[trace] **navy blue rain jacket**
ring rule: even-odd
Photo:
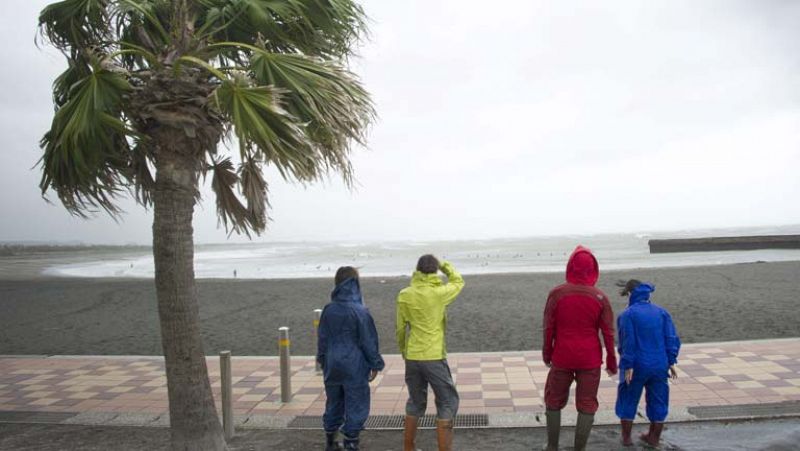
[[[325,384],[351,386],[368,384],[370,370],[383,370],[384,362],[379,351],[379,339],[373,319],[363,303],[359,282],[356,278],[350,278],[337,285],[331,295],[331,302],[323,309],[318,330],[318,343],[317,360],[322,365]]]
[[[617,323],[619,336],[618,349],[620,357],[619,367],[622,371],[631,368],[638,369],[665,370],[676,363],[681,344],[670,315],[665,309],[650,302],[650,294],[656,289],[652,284],[642,283],[631,292],[627,309],[618,318]]]

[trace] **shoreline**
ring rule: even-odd
[[[0,287],[0,355],[158,355],[162,354],[153,280],[143,279],[96,279],[41,277],[33,279],[1,279]],[[727,264],[709,267],[602,271],[599,286],[608,294],[617,315],[628,303],[618,295],[614,283],[619,279],[636,278],[656,283],[653,301],[669,309],[684,343],[800,337],[800,310],[796,301],[800,288],[800,262]],[[202,332],[207,356],[229,349],[236,355],[277,355],[277,327],[290,326],[294,355],[312,355],[315,350],[312,325],[314,309],[325,307],[333,287],[330,278],[304,279],[201,279],[197,280]],[[541,349],[541,317],[548,291],[563,280],[563,273],[509,273],[465,276],[466,288],[448,311],[448,350],[452,352],[494,352]],[[394,338],[395,300],[397,292],[408,284],[409,276],[399,277],[363,277],[362,284],[365,302],[374,317],[381,339],[381,351],[389,355],[398,353]]]
[[[155,277],[147,276],[97,276],[67,275],[47,272],[48,267],[37,274],[32,275],[24,273],[17,275],[0,272],[0,280],[32,280],[49,279],[72,280],[88,280],[97,281],[101,280],[116,281],[153,281]],[[795,260],[782,260],[772,261],[760,260],[748,262],[736,262],[732,263],[724,262],[701,264],[681,264],[657,266],[632,266],[628,268],[601,269],[601,271],[614,273],[623,272],[694,269],[741,266],[740,265],[793,263],[800,263],[800,259]],[[195,277],[196,281],[209,281],[224,282],[235,281],[266,282],[270,281],[283,282],[303,280],[327,280],[332,277],[328,275],[311,276],[302,275],[294,277],[258,278],[248,277]],[[560,274],[564,269],[544,269],[542,270],[520,271],[510,271],[502,270],[495,272],[490,271],[482,272],[462,272],[461,274],[466,277],[499,276],[514,276]],[[407,274],[363,275],[359,278],[374,280],[396,278],[411,279],[411,273]],[[4,266],[2,260],[0,260],[0,267]]]

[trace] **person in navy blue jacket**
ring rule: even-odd
[[[620,379],[615,411],[621,421],[623,445],[628,446],[634,445],[631,439],[632,427],[641,395],[645,390],[646,414],[650,422],[649,432],[640,436],[641,440],[654,447],[658,446],[664,422],[668,414],[669,398],[668,378],[677,378],[675,367],[681,343],[670,315],[665,309],[650,302],[650,294],[655,291],[654,285],[632,279],[622,285],[621,296],[629,295],[629,305],[619,316],[617,322],[619,338],[618,342]]]
[[[359,435],[369,415],[370,403],[370,383],[384,367],[384,362],[379,350],[379,339],[373,319],[363,302],[357,269],[348,266],[339,268],[335,276],[335,288],[331,295],[331,302],[325,306],[319,322],[317,360],[322,366],[327,399],[323,422],[326,435],[326,451],[333,451],[342,449],[337,440],[337,433],[340,429],[344,435],[344,450],[358,450]]]

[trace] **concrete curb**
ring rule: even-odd
[[[163,356],[157,355],[16,355],[0,354],[0,359],[46,359],[50,358],[55,359],[96,359],[101,360],[132,359],[163,360]],[[743,345],[750,344],[756,344],[770,342],[783,342],[796,341],[799,337],[788,337],[786,338],[758,339],[748,340],[737,340],[714,342],[690,343],[684,344],[682,349],[686,350],[699,347],[705,348],[717,346],[728,345],[735,343]],[[530,354],[539,355],[541,350],[532,350],[503,351],[483,352],[453,352],[447,354],[454,356],[463,356],[486,355],[495,356],[509,354]],[[257,359],[278,360],[278,356],[274,356],[234,355],[232,356],[237,359]],[[305,359],[314,359],[315,356],[292,355],[292,358]],[[219,355],[207,355],[206,359],[216,359]],[[384,358],[394,356],[397,354],[384,354]]]

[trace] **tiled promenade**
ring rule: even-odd
[[[0,411],[72,412],[79,413],[104,412],[149,414],[166,418],[167,394],[162,359],[153,357],[124,357],[81,356],[77,357],[0,357]],[[800,338],[792,339],[684,345],[679,362],[679,380],[672,385],[671,404],[674,410],[694,406],[713,406],[800,401]],[[544,411],[543,392],[547,371],[538,352],[470,353],[450,354],[449,360],[461,397],[460,413],[521,414]],[[285,405],[280,402],[280,384],[277,358],[255,357],[233,357],[234,411],[240,417],[252,416],[291,417],[299,415],[322,415],[325,399],[322,378],[315,373],[311,357],[293,357],[293,400]],[[372,385],[372,415],[403,414],[406,397],[402,359],[396,355],[385,356],[387,367]],[[601,412],[613,412],[616,382],[604,375],[600,390]],[[219,367],[217,358],[209,358],[208,362],[216,399],[219,399]],[[431,398],[429,413],[436,411]]]

